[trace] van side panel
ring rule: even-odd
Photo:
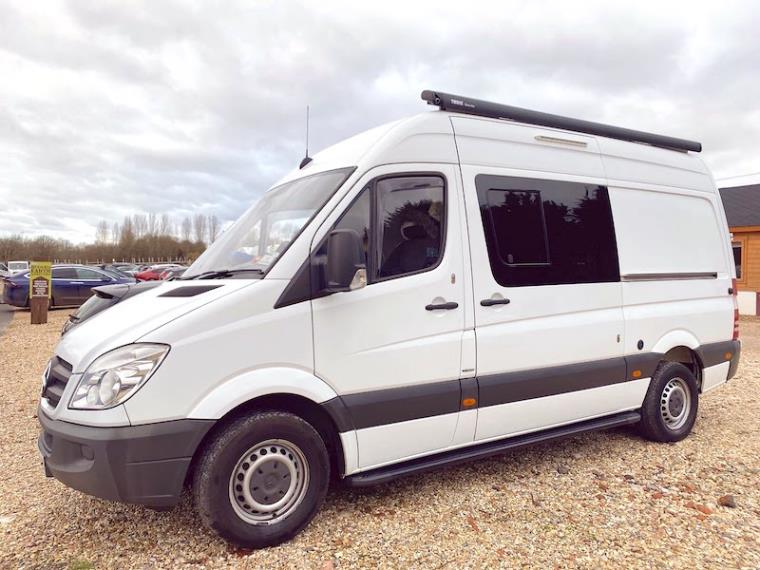
[[[696,195],[618,187],[609,187],[616,229],[621,274],[625,281],[626,275],[682,273],[724,273],[723,279],[728,277],[717,213],[711,200],[711,195]]]
[[[674,178],[665,172],[674,168],[663,164],[651,178],[692,188],[700,188],[696,191],[653,184],[644,184],[640,181],[648,176],[646,168],[639,170],[639,180],[632,182],[610,181],[609,191],[617,237],[623,292],[623,308],[625,323],[625,354],[648,352],[664,353],[677,346],[686,346],[694,350],[703,345],[732,339],[733,325],[733,301],[730,294],[732,270],[727,258],[725,219],[715,191],[709,191],[710,177],[681,169],[682,178]],[[709,368],[703,371],[704,389],[727,380],[728,367],[720,363],[715,370]],[[623,158],[604,158],[606,167],[611,163],[618,174],[622,172]],[[632,158],[627,166],[633,168],[637,161]],[[694,160],[691,165],[702,164]]]

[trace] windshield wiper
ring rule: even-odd
[[[262,275],[264,274],[264,270],[257,268],[242,268],[238,269],[228,269],[216,270],[204,272],[194,276],[186,277],[182,277],[178,280],[214,279],[231,276],[239,273],[252,272]]]

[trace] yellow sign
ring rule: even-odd
[[[45,297],[50,298],[52,293],[52,266],[51,262],[40,262],[32,261],[29,276],[29,294],[30,298],[39,297]]]

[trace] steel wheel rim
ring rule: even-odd
[[[257,525],[269,525],[287,517],[300,505],[306,494],[309,478],[309,467],[304,455],[298,446],[286,440],[272,439],[257,444],[246,451],[238,460],[230,476],[229,489],[230,501],[237,515],[247,523]]]
[[[677,377],[670,380],[666,385],[661,395],[660,404],[661,415],[666,426],[672,430],[676,430],[680,428],[687,422],[691,408],[691,393],[685,380]]]

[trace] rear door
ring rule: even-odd
[[[92,288],[112,283],[113,279],[104,273],[92,269],[81,267],[76,268],[78,280],[77,304],[82,303],[92,295]]]
[[[479,394],[477,440],[502,437],[585,419],[640,405],[640,389],[631,389],[626,382],[620,279],[614,228],[604,174],[594,138],[496,121],[454,118],[465,192],[472,260]]]
[[[53,303],[57,306],[78,304],[79,292],[79,282],[77,273],[75,268],[71,267],[54,267],[52,270],[52,288]]]

